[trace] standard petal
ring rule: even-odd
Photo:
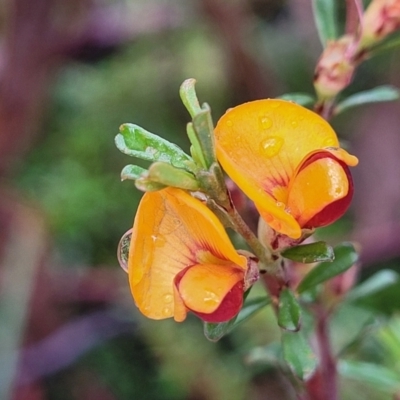
[[[199,264],[190,267],[179,275],[175,281],[180,295],[186,307],[194,312],[205,314],[212,314],[222,305],[225,298],[228,294],[238,282],[242,282],[242,288],[243,288],[244,272],[238,269],[234,266],[214,264]],[[235,311],[242,304],[234,304]],[[230,316],[232,310],[226,310]]]
[[[236,266],[239,270],[246,269],[247,262],[245,257],[238,254],[231,243],[223,227],[217,218],[205,205],[182,190],[173,188],[167,188],[157,192],[148,192],[143,196],[136,215],[133,229],[128,261],[130,286],[135,301],[141,312],[149,318],[162,319],[174,316],[178,320],[183,320],[185,316],[183,305],[175,304],[173,282],[176,275],[185,268],[197,264],[197,254],[211,254],[209,257],[224,263],[228,261]]]
[[[301,227],[308,228],[312,228],[327,225],[342,216],[347,209],[350,203],[353,191],[351,176],[347,165],[342,161],[333,156],[332,152],[322,151],[313,154],[304,161],[290,184],[287,205],[291,213],[299,223]]]

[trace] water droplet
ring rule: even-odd
[[[335,194],[338,196],[342,196],[343,194],[343,188],[341,187],[337,187],[335,190]]]
[[[276,221],[273,227],[274,227],[275,230],[280,231],[282,228],[282,223],[280,221]]]
[[[120,265],[122,269],[126,272],[128,272],[128,266],[129,250],[132,233],[132,229],[130,229],[123,235],[118,245],[117,253],[117,257]]]
[[[271,223],[274,219],[271,215],[267,214],[263,214],[265,215],[263,216],[266,221],[266,222]]]
[[[276,109],[280,107],[280,103],[278,102],[271,102],[270,106],[272,106],[270,107]]]
[[[173,299],[173,296],[170,294],[165,294],[163,297],[164,304],[165,303],[171,303]]]
[[[284,142],[282,138],[274,136],[272,136],[262,141],[261,144],[262,152],[263,152],[265,156],[269,157],[269,158],[274,156],[278,153],[282,146]]]
[[[279,200],[276,204],[276,206],[280,208],[285,209],[285,204],[283,202],[279,202]]]
[[[215,293],[211,291],[206,291],[205,294],[204,299],[203,299],[205,303],[211,305],[220,303],[220,297]]]
[[[165,307],[162,311],[163,316],[165,316],[165,317],[169,316],[171,312],[171,308],[167,307]]]
[[[165,237],[164,236],[159,234],[160,235],[155,236],[155,239],[153,238],[155,246],[159,248],[164,246],[166,241]]]
[[[260,117],[260,122],[262,129],[267,129],[271,128],[273,124],[272,120],[268,117],[266,116],[262,116],[264,117]]]
[[[231,120],[228,120],[226,123],[226,124],[228,127],[232,127],[233,124]]]
[[[292,120],[291,123],[291,124],[293,127],[297,127],[298,126],[298,122],[296,120]]]

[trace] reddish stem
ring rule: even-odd
[[[308,395],[308,400],[338,400],[337,373],[337,367],[336,360],[332,352],[332,350],[329,335],[329,313],[319,305],[315,310],[316,324],[315,338],[317,347],[317,351],[319,358],[319,365],[317,370],[313,377],[306,384],[306,388]]]

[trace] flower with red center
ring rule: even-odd
[[[163,319],[172,317],[179,322],[184,320],[189,310],[207,322],[223,322],[232,318],[241,310],[243,299],[243,292],[247,289],[250,260],[237,252],[231,243],[224,228],[216,216],[200,201],[183,190],[169,187],[159,191],[145,193],[141,201],[135,218],[129,252],[128,269],[130,286],[136,305],[145,316],[154,319]]]
[[[228,175],[255,204],[262,218],[276,231],[295,239],[301,238],[303,228],[310,229],[332,223],[344,214],[350,204],[353,193],[353,184],[348,166],[356,166],[358,159],[340,148],[336,134],[327,122],[317,114],[298,105],[287,101],[269,99],[249,102],[228,110],[218,123],[215,129],[217,152],[217,158]]]

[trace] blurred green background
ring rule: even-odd
[[[312,93],[313,70],[321,51],[308,0],[134,0],[36,0],[11,0],[0,4],[0,225],[0,385],[1,399],[26,400],[108,400],[143,399],[154,400],[295,399],[287,380],[269,359],[280,333],[268,308],[217,344],[206,342],[200,321],[191,317],[181,325],[170,321],[149,321],[138,313],[130,295],[125,272],[117,265],[116,250],[121,235],[132,226],[135,210],[141,195],[132,182],[120,182],[120,170],[133,160],[117,151],[113,142],[120,124],[131,121],[188,149],[185,127],[190,118],[179,99],[178,88],[185,78],[196,78],[199,98],[210,104],[216,121],[226,109],[241,102],[299,91]],[[360,158],[360,166],[355,170],[356,196],[352,210],[343,220],[319,233],[333,243],[346,238],[361,243],[362,257],[361,281],[383,268],[400,271],[400,158],[400,104],[395,103],[361,108],[339,116],[332,122],[345,146]],[[339,310],[331,326],[339,354],[352,359],[379,363],[400,376],[400,340],[399,335],[400,283],[396,283],[365,301]],[[359,70],[349,93],[387,83],[400,86],[400,53],[397,49],[366,62]],[[344,399],[391,399],[393,394],[381,381],[369,385],[344,377],[340,388]]]

